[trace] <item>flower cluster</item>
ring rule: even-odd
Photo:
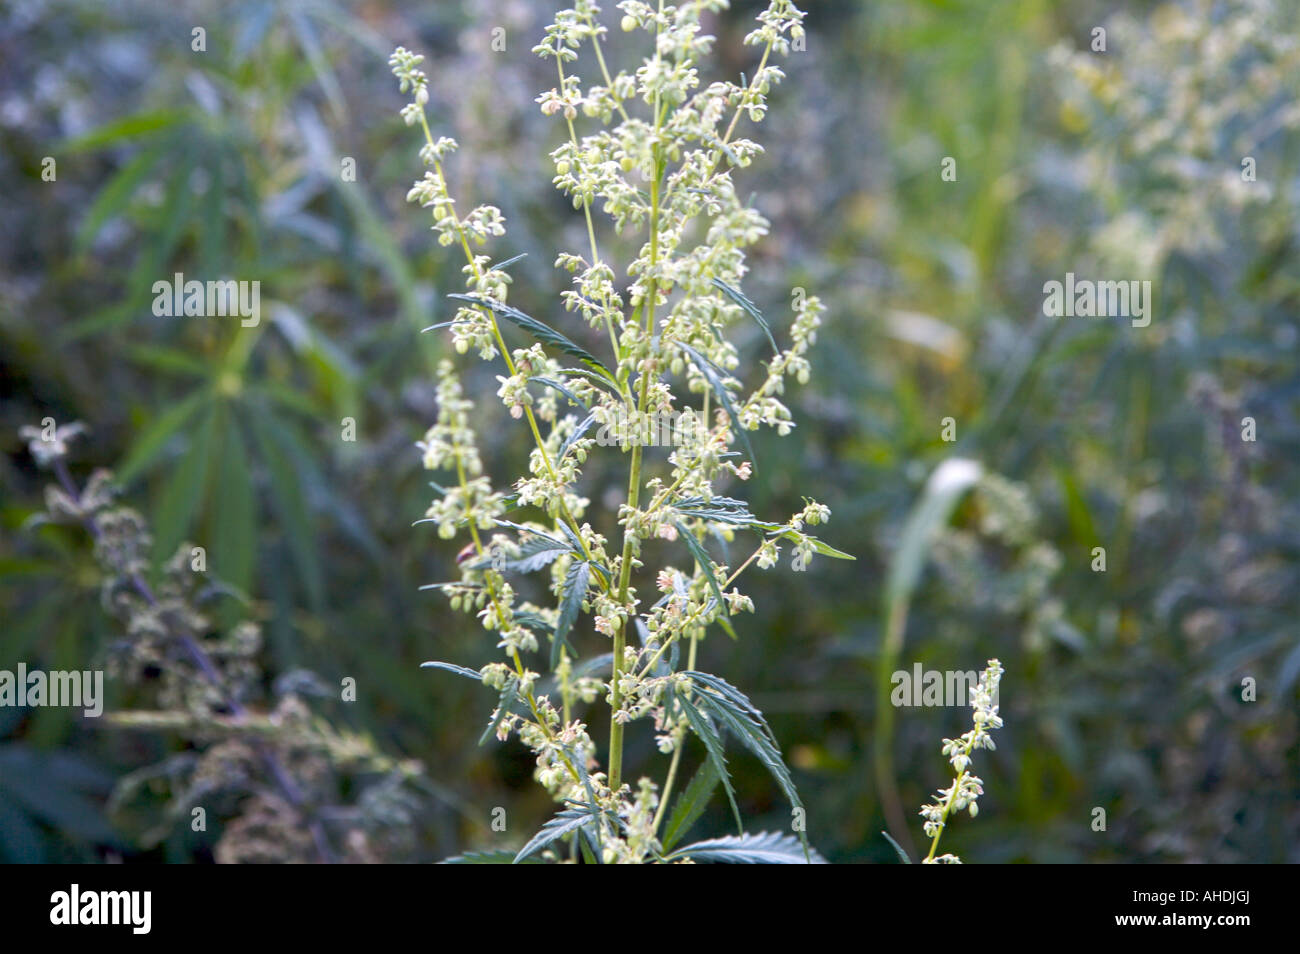
[[[973,728],[958,739],[944,739],[942,751],[947,756],[957,776],[950,787],[938,791],[933,802],[923,807],[919,814],[925,819],[924,828],[926,836],[932,839],[931,849],[924,863],[960,863],[960,859],[954,854],[935,855],[949,816],[953,811],[968,811],[972,818],[978,814],[977,798],[983,794],[982,780],[969,772],[972,753],[979,749],[996,749],[989,730],[1000,728],[1004,724],[998,713],[998,695],[1000,679],[1004,671],[998,659],[991,659],[972,693]]]
[[[796,569],[805,569],[814,554],[849,558],[805,532],[829,519],[829,509],[813,500],[784,524],[760,521],[725,486],[753,472],[746,432],[765,426],[789,434],[792,414],[782,400],[788,379],[805,384],[823,305],[797,288],[786,348],[739,287],[747,269],[744,250],[767,234],[767,220],[739,196],[732,177],[763,151],[739,134],[741,120],[762,121],[768,95],[784,74],[768,61],[802,36],[804,13],[788,0],[772,0],[745,42],[763,50],[748,82],[703,82],[699,66],[714,42],[702,29],[702,16],[725,9],[725,0],[656,7],[634,0],[618,3],[623,31],[647,33],[651,53],[634,69],[611,73],[600,43],[606,34],[598,4],[585,0],[558,13],[533,52],[554,63],[556,85],[536,98],[542,113],[559,121],[565,138],[550,154],[556,186],[586,223],[586,247],[559,251],[554,262],[569,284],[559,295],[565,312],[583,319],[559,330],[506,304],[509,262],[493,267],[473,247],[505,231],[499,211],[488,205],[459,216],[441,164],[454,142],[433,136],[426,119],[427,83],[416,55],[399,48],[390,60],[403,92],[414,93],[402,115],[426,134],[420,157],[429,168],[408,197],[431,210],[439,243],[463,248],[467,287],[448,326],[456,351],[503,363],[497,395],[509,417],[526,424],[534,441],[527,469],[506,495],[491,489],[479,462],[469,410],[450,362],[440,368],[439,419],[422,444],[426,466],[456,475],[427,513],[445,538],[467,528],[471,538],[456,581],[439,584],[457,610],[475,610],[507,656],[480,674],[502,697],[490,725],[499,739],[515,736],[535,753],[538,779],[559,802],[591,812],[590,838],[605,862],[655,859],[658,825],[676,774],[682,739],[690,726],[672,677],[683,648],[693,666],[697,644],[713,624],[735,634],[729,617],[754,606],[733,584],[749,565],[774,566],[780,540],[791,541]],[[611,443],[630,458],[627,493],[616,512],[623,539],[616,551],[584,518],[589,501],[577,491],[589,453]],[[622,773],[623,728],[643,718],[653,723],[661,751],[674,757],[663,790],[647,778],[625,786]],[[744,392],[741,347],[727,332],[754,319],[774,351],[757,388]],[[601,772],[587,727],[572,711],[603,694],[611,709],[608,769]],[[640,587],[643,542],[676,542],[688,562],[658,568],[648,597]],[[757,533],[757,549],[737,567],[716,563],[705,545],[712,539],[734,540],[740,530]],[[548,570],[554,607],[521,602],[507,576]],[[605,682],[583,668],[577,646],[591,639],[612,641],[612,672]],[[649,421],[687,419],[661,456],[645,448]],[[601,234],[639,243],[632,259],[619,268],[601,250]],[[550,643],[550,690],[524,658]],[[502,331],[511,325],[535,337],[535,345],[508,349]],[[589,52],[599,77],[589,84],[572,67]]]

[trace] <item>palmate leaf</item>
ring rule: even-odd
[[[561,838],[585,826],[594,822],[595,817],[591,812],[566,809],[547,822],[542,828],[515,856],[514,863],[519,863]]]
[[[710,761],[713,765],[726,792],[736,823],[738,831],[743,831],[743,824],[727,767],[724,744],[720,735],[714,725],[682,694],[675,694],[678,703],[689,721],[691,728],[704,744]]]
[[[775,354],[780,355],[780,350],[773,336],[769,325],[757,307],[750,299],[737,289],[718,278],[714,278],[711,283],[721,290],[755,320],[762,329],[769,341]]]
[[[695,683],[695,700],[699,708],[713,720],[714,724],[728,731],[762,762],[786,796],[793,808],[802,809],[803,805],[774,735],[759,710],[737,689],[715,675],[691,670],[681,673]],[[807,847],[806,834],[800,830],[800,841]]]
[[[594,816],[600,811],[587,766],[587,758],[585,752],[580,752],[575,746],[567,745],[561,748],[571,764],[577,772],[587,798],[584,808]],[[603,850],[600,824],[593,824],[579,828],[579,843],[585,862],[589,864],[603,864]]]
[[[676,342],[677,346],[683,350],[689,359],[706,379],[730,419],[733,431],[741,442],[751,463],[755,464],[753,451],[747,435],[740,422],[729,392],[722,382],[723,374],[711,362],[692,347],[682,342]]]
[[[482,296],[456,293],[448,296],[453,299],[465,301],[489,309],[499,316],[530,332],[537,339],[578,359],[593,369],[604,374],[613,382],[613,375],[597,358],[567,337],[544,323],[511,306]]]
[[[706,759],[684,791],[679,795],[667,820],[661,841],[664,851],[671,851],[673,847],[694,824],[703,813],[712,794],[721,779],[712,760]]]
[[[672,859],[689,858],[697,862],[745,864],[825,864],[826,860],[814,851],[806,852],[800,841],[785,833],[766,832],[758,834],[743,834],[739,836],[729,836],[697,842],[680,849],[672,855]]]
[[[752,526],[756,521],[755,516],[749,511],[747,502],[729,497],[714,497],[708,500],[697,496],[680,500],[672,505],[673,509],[682,516],[697,518],[703,520],[741,526]]]
[[[571,547],[566,543],[544,535],[532,534],[519,544],[519,555],[503,562],[503,568],[507,571],[525,573],[533,572],[546,566],[563,554],[573,552]],[[486,557],[470,565],[470,569],[485,569],[493,565],[492,557]]]

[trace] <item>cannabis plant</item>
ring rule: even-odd
[[[57,482],[46,489],[46,510],[29,523],[80,528],[93,543],[103,609],[121,624],[122,636],[96,653],[130,704],[111,707],[103,718],[113,728],[177,740],[172,754],[124,775],[115,787],[108,810],[124,828],[142,827],[136,842],[150,850],[184,830],[206,834],[209,822],[218,833],[212,850],[217,862],[370,862],[408,857],[416,811],[430,788],[420,763],[387,756],[368,735],[334,725],[320,711],[320,699],[333,693],[319,676],[303,669],[282,673],[274,682],[271,705],[262,696],[261,627],[246,619],[223,624],[236,591],[209,576],[201,549],[183,543],[157,573],[151,571],[152,535],[140,513],[119,503],[110,472],[98,469],[79,487],[67,466],[70,442],[85,430],[79,423],[59,427],[48,417],[41,428],[24,426],[20,431],[35,462],[52,470]]]
[[[742,130],[764,118],[768,93],[784,76],[772,59],[803,47],[803,13],[787,0],[772,0],[744,41],[761,52],[753,74],[740,82],[702,82],[699,65],[713,45],[700,20],[727,7],[725,0],[654,6],[633,0],[618,3],[623,32],[644,33],[651,52],[635,70],[610,71],[599,7],[589,0],[560,11],[533,52],[555,64],[556,85],[536,98],[543,113],[559,120],[564,141],[550,153],[554,182],[586,224],[586,247],[558,251],[554,266],[571,276],[550,324],[508,304],[511,257],[497,263],[480,249],[506,232],[501,211],[492,205],[459,209],[444,169],[456,141],[433,133],[426,111],[430,90],[418,56],[400,47],[389,60],[403,92],[412,95],[401,116],[425,134],[419,155],[427,169],[407,197],[430,209],[439,244],[462,251],[467,286],[450,321],[439,324],[458,354],[471,352],[500,370],[497,395],[509,416],[525,424],[534,444],[526,471],[508,488],[493,485],[477,449],[476,428],[495,425],[475,407],[452,360],[440,363],[437,420],[421,444],[426,468],[451,475],[426,513],[442,538],[468,534],[457,580],[436,584],[456,611],[475,614],[505,657],[478,672],[445,662],[425,663],[481,681],[500,695],[483,738],[516,739],[536,756],[535,777],[561,808],[512,859],[568,859],[596,863],[690,862],[799,863],[820,859],[808,848],[803,807],[776,740],[761,713],[739,688],[696,667],[700,643],[718,629],[742,643],[744,626],[732,620],[755,605],[735,584],[748,568],[772,568],[786,544],[798,572],[817,554],[852,559],[808,533],[831,514],[813,499],[783,523],[761,520],[735,490],[756,465],[747,433],[767,426],[786,436],[794,425],[783,397],[788,378],[805,384],[822,307],[818,298],[794,288],[787,343],[739,288],[747,269],[745,250],[767,234],[765,217],[738,197],[734,176],[763,152]],[[727,764],[726,743],[737,742],[762,761],[791,805],[794,833],[745,834]],[[597,447],[616,447],[629,463],[625,497],[617,507],[618,542],[597,531],[582,489],[583,468]],[[681,845],[718,785],[730,804],[739,835]],[[625,733],[651,731],[666,762],[661,780],[625,777]],[[601,757],[584,715],[599,698],[609,705],[609,750]],[[520,596],[522,575],[547,572],[553,605],[534,604]],[[682,787],[689,735],[701,742],[704,758],[692,781]],[[753,551],[737,564],[728,559],[729,543],[753,534]],[[761,373],[741,357],[749,344],[771,347]],[[510,325],[534,339],[523,348],[506,345]],[[575,64],[584,54],[597,73],[589,86]],[[634,249],[621,264],[608,251],[622,243]],[[502,860],[502,853],[485,853],[472,860]]]

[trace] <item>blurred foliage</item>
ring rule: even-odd
[[[797,486],[814,486],[836,515],[828,541],[860,559],[773,581],[761,591],[742,653],[705,643],[768,716],[798,777],[813,843],[832,861],[896,861],[882,836],[891,786],[905,819],[904,846],[920,842],[919,806],[946,775],[936,743],[967,725],[968,712],[881,705],[882,659],[964,672],[1001,658],[1004,728],[981,770],[987,792],[978,825],[955,824],[944,845],[970,861],[1296,861],[1300,843],[1298,361],[1300,8],[1283,0],[1207,0],[1131,4],[1124,16],[1093,0],[922,0],[882,3],[810,2],[808,43],[777,95],[754,198],[774,228],[758,249],[747,294],[773,315],[799,286],[828,303],[813,382],[792,399],[800,430],[783,443],[754,436],[758,468],[748,493],[758,513],[798,510]],[[44,483],[16,432],[48,416],[89,425],[72,468],[113,465],[125,498],[149,515],[157,569],[181,540],[197,541],[267,634],[257,665],[269,697],[277,676],[309,668],[330,685],[354,676],[359,698],[338,716],[387,751],[420,760],[434,778],[413,830],[419,859],[517,845],[549,813],[518,750],[467,746],[466,706],[482,707],[479,688],[419,671],[425,658],[488,662],[494,647],[418,586],[447,577],[449,556],[418,526],[429,496],[414,444],[432,419],[435,340],[418,329],[449,317],[443,293],[458,286],[405,206],[408,155],[385,60],[398,41],[426,51],[434,118],[461,141],[457,191],[499,205],[510,223],[510,255],[582,243],[583,225],[551,187],[541,147],[553,144],[532,99],[555,80],[530,52],[548,10],[520,0],[425,4],[193,0],[175,5],[15,0],[0,14],[0,166],[7,227],[0,236],[0,667],[84,668],[118,638],[99,601],[101,572],[77,530],[23,527],[43,506]],[[112,733],[53,708],[0,713],[0,854],[11,860],[209,859],[213,843],[145,847],[152,819],[110,826],[104,809],[113,781],[185,749],[177,734]],[[262,281],[261,324],[154,318],[151,285],[174,274]],[[1066,274],[1153,281],[1153,323],[1044,318],[1042,284]],[[550,260],[534,253],[513,267],[512,301],[561,323]],[[789,817],[759,764],[736,759],[737,791],[756,827],[784,827]],[[753,67],[739,41],[759,3],[746,0],[715,25],[720,66],[737,74]],[[957,458],[978,462],[982,477],[936,504],[931,474]],[[519,433],[484,433],[484,457],[512,473],[527,451]],[[643,739],[626,754],[634,771],[659,757]],[[593,469],[590,496],[624,478]],[[703,823],[723,834],[726,807],[716,805]],[[493,807],[507,808],[507,833],[491,831]],[[941,440],[944,417],[956,420],[958,443]],[[1244,677],[1257,681],[1258,701],[1241,701]],[[940,178],[943,158],[956,158],[956,182]],[[1107,810],[1107,831],[1091,829],[1094,807]],[[1257,441],[1242,441],[1242,418],[1256,421]],[[206,52],[191,49],[193,28],[206,29]],[[341,440],[344,418],[357,421],[357,441]],[[1105,52],[1090,48],[1096,26],[1107,29]],[[1242,158],[1253,157],[1257,181],[1242,181]]]

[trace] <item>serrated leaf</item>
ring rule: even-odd
[[[566,543],[540,534],[533,534],[519,544],[519,555],[503,562],[503,569],[510,572],[531,573],[548,565],[564,553],[573,553],[572,548]],[[485,569],[494,565],[490,556],[470,564],[470,569]]]
[[[762,329],[769,341],[776,355],[780,355],[780,350],[771,331],[770,326],[755,304],[750,299],[737,289],[718,278],[714,278],[711,283],[721,290],[755,320]]]
[[[578,616],[582,605],[586,598],[590,579],[590,563],[575,561],[568,569],[563,586],[559,617],[556,624],[555,637],[559,641],[566,638]]]
[[[825,859],[815,852],[805,855],[804,848],[800,841],[785,833],[766,832],[758,834],[744,834],[737,836],[729,836],[698,842],[680,849],[674,853],[673,858],[690,858],[695,861],[740,864],[826,864]]]
[[[675,520],[674,525],[701,569],[718,604],[719,614],[719,619],[729,615],[727,605],[724,601],[722,592],[716,578],[715,565],[705,549],[691,531],[687,530],[681,522]]]
[[[720,780],[716,767],[711,760],[706,759],[694,776],[685,790],[679,795],[667,820],[661,842],[665,852],[669,852],[680,839],[695,823],[706,809],[709,800]]]
[[[695,698],[699,705],[717,724],[733,734],[767,769],[782,790],[793,808],[801,809],[803,805],[774,735],[760,712],[740,691],[717,676],[692,670],[681,673],[695,683]],[[800,839],[806,847],[806,834],[800,831]]]
[[[518,695],[517,690],[519,681],[517,675],[512,674],[508,679],[501,693],[498,705],[492,720],[478,742],[480,746],[486,743],[496,732]]]
[[[677,701],[686,715],[692,729],[704,744],[710,760],[713,764],[726,793],[739,831],[744,829],[734,791],[727,768],[724,745],[716,729],[701,712],[683,694],[676,694]]]
[[[734,708],[760,726],[771,741],[776,744],[775,736],[767,725],[762,714],[743,693],[720,677],[710,673],[689,670],[681,674],[689,677],[697,683],[707,687],[710,692],[724,699]]]
[[[514,863],[519,863],[561,838],[592,822],[594,817],[588,812],[566,809],[547,822],[542,828],[515,856]]]
[[[612,377],[608,369],[597,358],[567,337],[544,323],[511,306],[479,295],[451,294],[450,298],[464,301],[486,308],[529,332],[540,341],[579,359],[590,367]]]
[[[676,342],[677,346],[686,352],[687,356],[705,378],[730,419],[733,430],[745,449],[751,463],[756,467],[753,451],[746,433],[741,425],[730,394],[722,382],[722,375],[710,361],[693,348],[682,342]]]

